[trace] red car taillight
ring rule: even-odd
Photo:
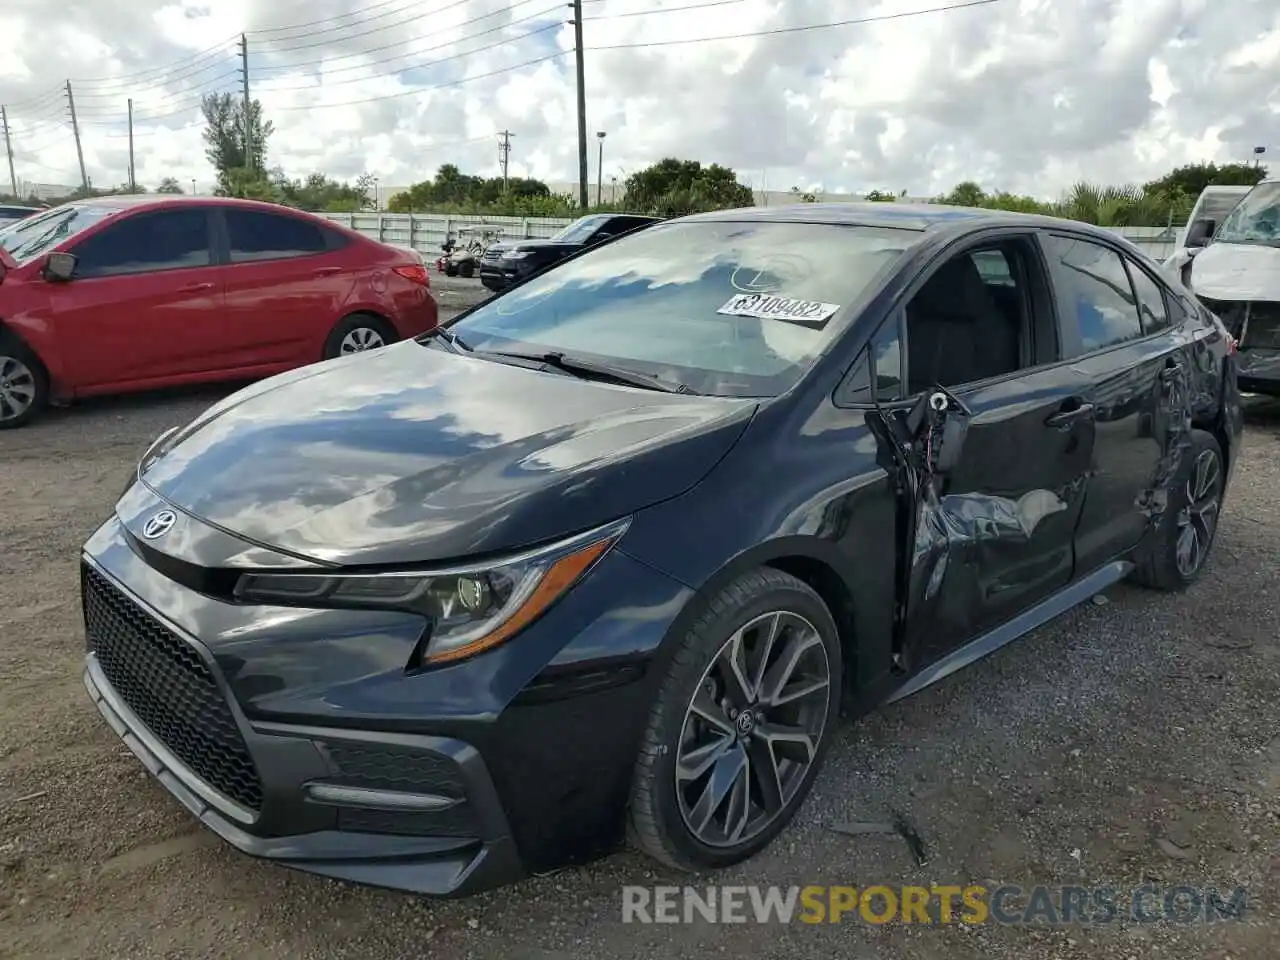
[[[412,282],[425,286],[430,286],[429,273],[427,269],[424,265],[418,264],[416,265],[409,265],[397,266],[393,268],[394,272]]]

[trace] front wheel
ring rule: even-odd
[[[20,340],[10,334],[0,332],[0,429],[10,429],[24,426],[41,413],[48,404],[49,384],[43,365],[30,349]]]
[[[719,592],[683,638],[671,661],[650,716],[634,777],[629,812],[629,832],[632,842],[654,858],[684,871],[726,867],[745,860],[765,847],[790,821],[812,787],[824,757],[838,716],[842,671],[841,649],[833,617],[817,593],[796,577],[764,567],[741,577]]]

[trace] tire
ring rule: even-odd
[[[1184,452],[1170,491],[1166,508],[1148,542],[1140,551],[1132,579],[1144,587],[1165,591],[1182,591],[1200,578],[1214,543],[1222,501],[1225,478],[1225,467],[1221,447],[1213,434],[1200,430],[1191,430],[1189,446]],[[1188,562],[1187,552],[1195,553],[1194,562]],[[1194,551],[1187,551],[1188,544],[1194,544]]]
[[[333,329],[326,339],[323,349],[323,359],[331,359],[381,347],[395,342],[399,337],[394,327],[384,319],[368,313],[356,313],[343,318]]]
[[[464,278],[472,278],[475,273],[475,265],[473,261],[467,261],[460,266],[459,269],[460,275]]]
[[[454,263],[450,262],[445,264],[445,275],[451,277],[456,277],[458,274],[458,266]]]
[[[839,713],[842,661],[838,632],[829,610],[815,591],[797,578],[768,567],[744,574],[717,593],[681,640],[666,670],[649,717],[635,769],[628,813],[628,834],[631,844],[664,864],[687,871],[727,867],[747,859],[766,847],[788,824],[812,787],[831,741]],[[728,692],[722,658],[741,634],[748,683],[765,692],[775,686],[776,674],[766,674],[766,683],[760,684],[754,668],[766,626],[776,621],[781,627],[767,660],[776,666],[779,656],[809,631],[813,637],[798,660],[802,671],[791,675],[817,679],[826,670],[825,703],[822,689],[778,707],[767,707],[763,724],[753,711],[719,714],[714,725],[693,710],[695,692],[703,708],[714,714],[715,699]],[[709,783],[709,768],[677,787],[677,767],[683,752],[702,742],[695,735],[720,740],[718,765],[738,762],[750,752],[752,769],[774,774],[774,812],[768,817],[761,781],[750,781],[744,815],[741,800],[741,781],[736,777],[724,803],[698,808],[703,786]],[[808,766],[788,758],[770,771],[763,758],[781,756],[776,745],[794,749],[799,741],[778,741],[779,722],[803,726],[807,720],[809,733]],[[712,815],[705,830],[699,813],[709,808]],[[705,762],[715,748],[708,745],[700,755]]]
[[[49,402],[49,382],[47,373],[41,361],[21,340],[11,334],[0,331],[0,429],[14,429],[27,425],[45,410]]]

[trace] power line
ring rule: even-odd
[[[948,5],[890,14],[876,15],[818,24],[792,26],[720,36],[605,45],[587,48],[592,51],[662,47],[765,37],[889,21],[996,4],[1005,0],[966,0],[961,2]],[[662,12],[679,10],[683,8],[665,8]]]
[[[333,23],[350,18],[358,18],[374,10],[397,3],[404,2],[404,0],[383,0],[360,10],[297,24],[260,28],[246,32],[253,35],[294,30],[317,26],[328,23]],[[433,12],[437,14],[446,11],[454,7],[463,5],[471,0],[456,0],[456,2]]]
[[[586,21],[599,20],[605,20],[656,15],[668,13],[688,11],[722,6],[733,5],[745,2],[745,0],[710,0],[710,2],[671,7],[615,13],[610,13],[584,17]],[[584,0],[584,2],[592,2],[592,0]]]
[[[531,66],[558,59],[572,52],[568,50],[561,50],[554,53],[503,68],[462,78],[454,81],[428,86],[411,88],[393,93],[347,101],[333,103],[305,104],[277,107],[273,107],[273,111],[309,110],[359,105],[425,93],[459,86],[476,81],[513,72]]]
[[[561,23],[554,22],[511,38],[503,38],[470,50],[433,60],[409,64],[397,68],[396,73],[431,68],[462,59],[503,46],[507,46],[561,27]],[[316,88],[314,82],[288,85],[267,85],[265,92],[273,93]],[[369,82],[368,75],[321,84],[322,88]],[[436,49],[454,44],[439,44]],[[270,78],[263,82],[270,84]]]
[[[500,24],[496,27],[490,27],[464,37],[460,37],[418,50],[414,50],[405,54],[398,54],[360,64],[353,64],[348,67],[338,67],[331,70],[326,69],[324,74],[343,73],[352,70],[366,70],[370,68],[389,63],[393,60],[402,60],[412,56],[417,56],[457,45],[513,27],[518,27],[522,23],[528,23],[532,20],[540,19],[557,12],[559,4],[530,14],[507,23]],[[380,50],[388,50],[398,46],[403,46],[405,41],[401,40],[382,47],[373,47],[358,54],[344,54],[335,58],[327,58],[316,60],[304,60],[300,63],[286,64],[279,64],[267,69],[284,70],[296,70],[303,67],[318,67],[332,63],[336,60],[340,60],[374,53]],[[498,41],[497,43],[464,52],[448,59],[455,59],[459,56],[477,53],[504,44],[511,44],[524,39],[560,26],[558,19],[556,23],[551,23],[537,31],[524,33],[520,36]],[[434,63],[409,64],[397,69],[397,73],[418,68],[424,65],[431,67]],[[517,6],[532,3],[544,3],[548,0],[522,0]],[[291,90],[291,87],[273,87],[273,90]],[[284,78],[267,77],[267,81]],[[415,40],[425,40],[425,37],[415,37]],[[315,86],[309,83],[305,86]],[[444,61],[435,61],[436,64]]]

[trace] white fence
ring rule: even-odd
[[[503,239],[548,238],[573,221],[567,218],[522,218],[516,217],[428,214],[370,213],[324,214],[330,219],[348,226],[369,237],[394,245],[415,249],[429,259],[437,255],[447,236],[452,233],[465,244],[467,231],[486,231],[499,232]],[[1168,227],[1137,227],[1109,228],[1113,232],[1125,237],[1158,262],[1172,255],[1181,225],[1175,224]]]

